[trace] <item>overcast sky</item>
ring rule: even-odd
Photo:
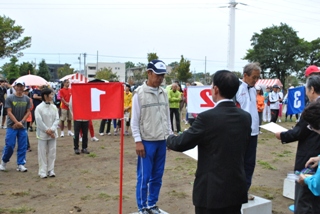
[[[19,63],[26,61],[36,61],[37,65],[43,58],[48,63],[70,63],[75,70],[79,69],[79,54],[87,53],[87,63],[95,63],[97,59],[97,50],[99,62],[124,62],[129,61],[147,63],[147,53],[154,52],[167,64],[180,60],[181,55],[191,61],[191,71],[196,72],[204,72],[206,66],[206,71],[212,73],[218,70],[227,68],[228,33],[229,15],[228,0],[164,0],[156,2],[143,0],[47,0],[0,0],[0,14],[7,16],[14,20],[25,29],[24,36],[32,36],[32,47],[23,51],[25,56],[19,59]],[[319,13],[320,1],[314,0],[241,0],[237,6],[236,14],[235,47],[235,70],[240,71],[247,62],[242,59],[250,47],[250,40],[254,32],[260,33],[261,29],[282,23],[286,23],[298,32],[298,36],[310,41],[320,37],[320,18]],[[0,60],[0,66],[9,60],[8,59]],[[81,68],[83,69],[83,58]]]

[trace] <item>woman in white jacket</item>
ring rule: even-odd
[[[41,91],[42,103],[39,104],[35,110],[35,118],[37,126],[37,130],[36,132],[38,140],[38,156],[39,170],[38,175],[39,173],[40,178],[55,177],[54,169],[54,165],[56,157],[56,139],[58,136],[57,129],[59,122],[59,117],[58,110],[52,101],[54,95],[52,89],[46,88]]]

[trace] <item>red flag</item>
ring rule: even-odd
[[[72,102],[73,116],[74,120],[79,120],[102,119],[106,119],[123,118],[124,111],[123,107],[124,97],[124,88],[122,83],[117,82],[115,83],[76,83],[72,84]]]

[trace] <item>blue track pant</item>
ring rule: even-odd
[[[137,205],[139,210],[150,207],[154,206],[157,202],[159,197],[160,190],[162,183],[162,178],[164,171],[165,162],[166,156],[166,140],[158,141],[146,141],[142,140],[145,150],[145,159],[138,156],[137,171],[137,178],[136,195]]]
[[[17,139],[18,144],[17,153],[17,165],[25,165],[26,161],[27,141],[27,131],[25,128],[17,129],[8,128],[6,129],[5,146],[3,152],[2,159],[5,163],[9,162],[10,159],[14,151],[15,145]]]

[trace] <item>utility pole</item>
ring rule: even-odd
[[[79,64],[79,73],[83,73],[81,71],[81,53],[79,57],[78,56]]]
[[[206,74],[206,55],[205,58],[205,69],[204,73],[205,85],[207,83]]]
[[[86,60],[86,53],[83,53],[84,57],[84,71],[85,77],[87,77],[87,73]]]
[[[96,72],[98,71],[98,64],[99,66],[98,59],[98,50],[97,52],[97,59]]]
[[[235,10],[237,5],[239,4],[247,6],[246,4],[235,2],[235,0],[230,0],[228,8],[229,8],[229,30],[228,55],[227,66],[228,70],[233,71],[234,71],[235,53]]]
[[[235,58],[234,54],[235,50],[235,8],[238,3],[235,2],[235,0],[230,0],[229,5],[229,38],[228,57],[227,64],[228,70],[233,71],[234,71],[234,64]]]

